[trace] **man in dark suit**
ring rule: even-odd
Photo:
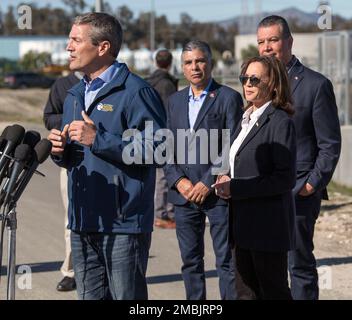
[[[216,156],[221,152],[223,129],[228,129],[228,136],[233,133],[242,116],[242,99],[239,93],[225,86],[219,84],[211,77],[212,65],[211,49],[205,42],[194,40],[184,46],[182,52],[182,64],[184,75],[191,85],[172,95],[168,101],[168,127],[172,132],[175,139],[175,158],[174,164],[165,165],[165,172],[169,187],[169,201],[175,205],[176,232],[183,262],[182,271],[186,292],[187,299],[206,299],[206,293],[204,267],[204,242],[205,220],[207,215],[209,220],[211,236],[216,257],[216,266],[219,278],[220,294],[222,299],[236,299],[234,289],[234,273],[231,261],[231,252],[228,242],[228,209],[226,201],[217,197],[211,187],[217,176],[212,172],[213,162],[209,159],[210,151],[216,149]],[[180,131],[187,132],[188,137],[180,135]]]
[[[293,39],[286,20],[279,16],[270,16],[263,19],[258,25],[257,36],[258,47],[260,55],[266,55],[275,56],[285,63],[289,77],[293,102],[295,113],[293,118],[297,134],[297,181],[294,189],[296,209],[296,249],[289,252],[289,267],[291,282],[291,289],[294,300],[314,300],[319,298],[318,277],[315,258],[313,252],[314,247],[313,240],[315,222],[320,212],[321,199],[327,199],[327,192],[326,188],[332,176],[340,155],[341,143],[341,136],[336,103],[332,84],[326,77],[304,66],[292,53]]]

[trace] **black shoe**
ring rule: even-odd
[[[59,291],[65,292],[67,291],[71,291],[76,289],[76,283],[74,278],[72,278],[65,276],[58,284],[56,288],[58,292]]]

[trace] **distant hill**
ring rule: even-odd
[[[260,16],[256,15],[241,16],[239,15],[233,18],[215,22],[225,28],[227,28],[231,25],[236,24],[239,28],[240,33],[243,34],[254,33],[258,23],[263,17],[274,14],[282,16],[289,21],[294,21],[297,26],[304,27],[309,26],[316,25],[320,16],[317,12],[308,13],[294,7],[291,7],[283,10],[268,12],[262,12]],[[333,22],[336,17],[340,20],[347,20],[341,17],[333,15]]]

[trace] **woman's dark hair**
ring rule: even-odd
[[[266,91],[268,96],[272,101],[272,105],[276,108],[280,108],[287,112],[288,114],[293,115],[295,110],[292,107],[292,102],[290,86],[288,78],[287,72],[284,65],[277,58],[270,56],[260,56],[251,58],[243,63],[241,67],[241,75],[245,75],[249,65],[253,63],[257,62],[262,64],[266,70],[269,81],[267,84],[267,89]],[[247,110],[252,104],[250,103],[246,107]]]

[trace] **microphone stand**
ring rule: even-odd
[[[16,237],[17,223],[16,204],[14,204],[11,210],[8,215],[7,221],[8,239],[8,262],[7,285],[7,300],[15,300],[15,286],[16,264]]]
[[[15,286],[16,264],[16,238],[17,222],[16,203],[10,203],[7,210],[8,214],[4,209],[4,213],[1,215],[2,225],[3,229],[6,225],[8,235],[8,239],[7,248],[8,252],[7,283],[7,300],[15,300]],[[0,257],[0,269],[2,265],[3,238],[3,230],[1,230],[1,237],[0,242],[1,240],[0,249],[1,250]]]

